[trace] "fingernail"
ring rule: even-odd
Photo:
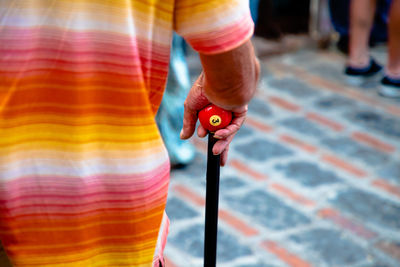
[[[223,137],[218,135],[214,135],[214,138],[218,139],[222,139]]]
[[[183,134],[183,128],[180,133],[180,137],[182,140],[183,137],[184,132]]]

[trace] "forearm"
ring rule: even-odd
[[[248,103],[254,94],[256,89],[257,82],[259,74],[259,65],[254,53],[253,47],[250,41],[247,41],[246,43],[235,49],[225,53],[214,55],[206,55],[200,54],[200,58],[202,63],[204,72],[203,91],[206,97],[213,103],[223,108],[230,110],[240,107]]]

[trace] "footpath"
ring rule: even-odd
[[[339,52],[302,49],[290,53],[262,59],[263,73],[257,94],[250,104],[248,120],[231,145],[228,165],[221,170],[218,258],[219,267],[378,267],[400,267],[400,100],[385,99],[377,95],[377,82],[364,83],[360,88],[345,85],[342,71],[345,58]],[[167,267],[191,267],[202,266],[203,248],[205,179],[206,163],[206,140],[191,138],[198,150],[195,162],[183,169],[172,170],[167,210],[171,223],[166,251]],[[385,57],[385,47],[374,49],[375,56],[383,61]],[[199,71],[196,64],[191,71]]]

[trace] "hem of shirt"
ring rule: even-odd
[[[221,49],[219,49],[211,51],[205,51],[197,50],[198,53],[205,55],[214,55],[219,54],[233,50],[239,47],[251,39],[254,33],[254,27],[252,27],[252,29],[247,33],[243,39],[228,46],[225,46]]]

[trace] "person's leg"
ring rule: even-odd
[[[349,56],[348,57],[345,70],[346,78],[347,83],[354,86],[361,86],[366,82],[374,80],[377,76],[377,74],[381,72],[382,68],[370,55],[369,44],[369,40],[376,10],[376,0],[352,0],[350,6]]]
[[[390,77],[400,79],[400,0],[393,0],[390,11],[389,20],[389,32],[388,55],[388,62],[386,70],[386,74]]]
[[[385,72],[385,76],[381,82],[381,87],[379,91],[380,95],[388,97],[400,97],[400,0],[393,0],[390,11],[389,18],[389,33],[388,56],[388,61],[387,66]]]
[[[352,67],[359,68],[365,67],[369,65],[370,61],[369,48],[369,38],[370,34],[373,24],[376,7],[376,0],[352,0],[350,8],[350,28],[349,51],[349,55],[347,64]]]

